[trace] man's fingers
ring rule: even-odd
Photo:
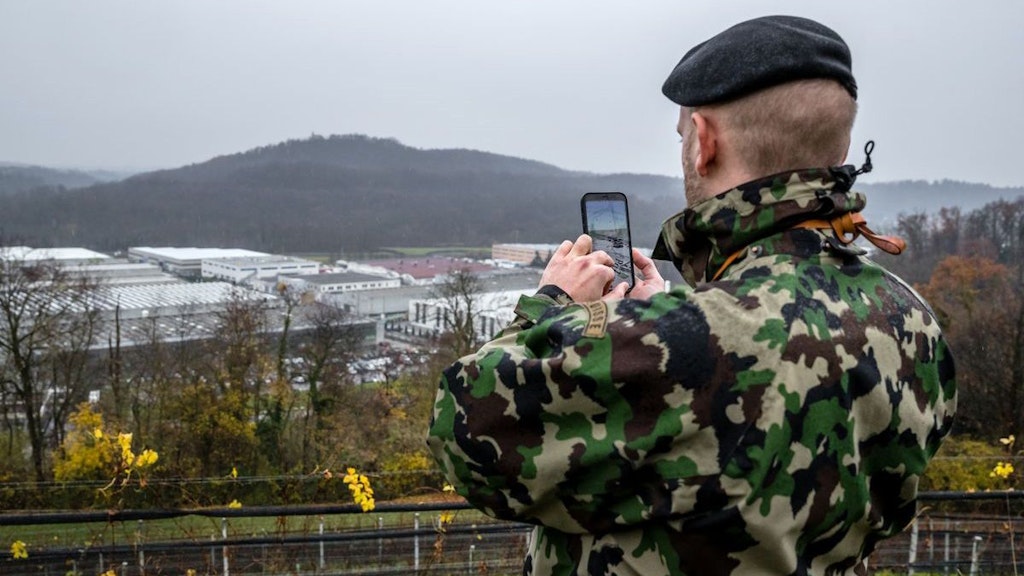
[[[614,259],[608,254],[604,251],[598,251],[590,253],[594,259],[598,264],[614,268]]]
[[[633,258],[634,264],[644,279],[648,280],[654,278],[660,278],[660,274],[653,260],[646,256],[634,247],[633,252]]]
[[[555,251],[553,255],[563,257],[568,255],[573,246],[573,242],[569,240],[564,240]]]
[[[581,256],[589,254],[592,250],[592,239],[589,235],[583,234],[578,237],[576,241],[572,246],[570,251],[570,255],[577,256]]]

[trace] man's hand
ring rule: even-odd
[[[605,251],[592,252],[592,238],[584,233],[574,242],[564,241],[553,254],[541,277],[540,285],[555,285],[564,291],[576,302],[596,301],[604,296],[610,284],[614,280],[613,259]]]
[[[643,254],[638,250],[634,248],[632,251],[634,265],[639,273],[635,278],[635,283],[633,289],[629,292],[628,297],[638,299],[650,299],[654,294],[665,292],[665,282],[658,271],[654,261]],[[624,292],[622,296],[626,296]]]
[[[632,252],[634,267],[640,273],[634,275],[634,287],[627,293],[628,285],[624,282],[612,288],[602,299],[606,300],[628,298],[646,300],[658,293],[665,292],[665,283],[652,260],[644,255],[638,250],[633,247]]]

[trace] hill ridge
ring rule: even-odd
[[[557,242],[580,234],[578,198],[587,191],[624,191],[629,197],[635,245],[653,246],[663,218],[683,209],[682,179],[677,177],[630,173],[598,174],[566,170],[543,162],[470,149],[422,149],[404,145],[396,139],[355,134],[315,136],[287,140],[179,167],[142,173],[115,182],[97,183],[72,190],[49,186],[0,195],[0,234],[34,246],[79,245],[112,252],[134,245],[185,245],[238,246],[273,252],[321,251],[330,253],[365,252],[382,246],[485,245],[499,241]],[[929,183],[901,182],[869,182],[855,186],[868,194],[867,216],[873,223],[892,224],[900,213],[935,210],[952,201],[970,210],[998,198],[1024,196],[1024,188],[1000,188],[945,179]]]

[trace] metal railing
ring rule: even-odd
[[[234,508],[17,513],[0,515],[0,537],[10,541],[20,530],[35,529],[36,533],[100,524],[109,537],[80,542],[31,547],[28,558],[16,560],[7,555],[0,561],[0,574],[13,576],[41,574],[95,576],[111,570],[118,576],[173,574],[219,575],[284,574],[321,575],[364,574],[520,574],[529,525],[494,521],[470,511],[450,524],[444,516],[472,509],[463,502],[416,504],[381,504],[368,516],[356,505],[277,506]],[[920,494],[922,512],[908,531],[881,543],[869,561],[870,570],[910,574],[1015,574],[1024,570],[1024,491],[976,493],[934,492]],[[150,533],[149,526],[190,517],[206,518],[205,532],[185,531],[178,535]],[[274,518],[278,527],[273,532],[253,533],[251,522],[260,518]],[[289,527],[281,519],[304,518],[299,527]],[[120,542],[114,534],[119,526]]]

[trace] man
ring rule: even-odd
[[[956,398],[952,358],[930,308],[904,283],[865,258],[852,239],[861,234],[881,249],[899,252],[901,240],[872,234],[859,215],[865,197],[850,190],[857,172],[844,162],[855,112],[856,89],[847,46],[833,30],[807,19],[775,16],[740,23],[686,53],[662,89],[679,106],[687,209],[666,221],[654,255],[671,258],[690,284],[667,291],[651,259],[633,251],[640,277],[628,296],[624,284],[606,290],[613,277],[609,255],[592,251],[589,237],[562,244],[544,272],[537,295],[519,300],[516,320],[495,340],[451,366],[442,377],[428,443],[449,479],[470,502],[492,516],[535,524],[524,569],[526,574],[864,574],[866,559],[878,541],[901,531],[915,516],[917,482],[952,422]]]

